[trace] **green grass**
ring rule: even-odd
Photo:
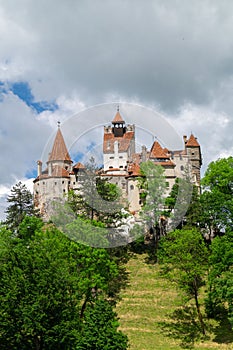
[[[130,284],[122,293],[122,299],[117,307],[117,312],[120,319],[120,329],[129,336],[130,350],[168,350],[187,349],[191,348],[199,350],[210,350],[214,349],[219,350],[228,350],[233,349],[233,334],[226,319],[220,322],[205,320],[208,330],[206,338],[202,339],[197,319],[191,315],[196,312],[191,303],[185,309],[182,295],[177,291],[176,286],[159,276],[159,269],[158,265],[149,265],[145,263],[145,256],[141,255],[136,255],[127,264],[128,271],[130,272]]]

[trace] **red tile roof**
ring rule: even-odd
[[[118,110],[112,122],[113,123],[124,123],[124,121],[121,116],[119,112]]]
[[[160,142],[155,141],[152,146],[150,153],[150,158],[155,158],[160,159],[158,158],[165,159],[169,159],[169,157],[167,151],[161,147],[162,146],[158,143]]]
[[[48,168],[44,171],[43,172],[41,175],[37,176],[37,178],[33,181],[35,182],[42,179],[46,179],[52,177],[64,177],[69,178],[70,176],[70,175],[69,171],[58,165],[56,165],[52,167],[52,173],[50,177],[48,174]]]
[[[200,147],[200,146],[197,140],[194,136],[195,135],[191,134],[190,137],[186,143],[186,146],[191,147]]]
[[[127,176],[139,176],[143,175],[141,173],[139,164],[134,163],[130,163],[128,167],[128,171],[129,175]]]
[[[74,169],[85,169],[85,166],[81,163],[79,162],[75,164],[73,168]]]
[[[62,134],[60,129],[59,127],[54,141],[52,151],[49,156],[49,161],[59,161],[57,160],[66,161],[72,163],[72,161],[69,154]]]
[[[106,153],[114,153],[114,142],[117,141],[118,141],[119,152],[127,152],[128,149],[130,145],[131,140],[134,138],[134,132],[132,131],[128,131],[121,137],[115,137],[113,133],[105,133],[104,135],[103,152]]]

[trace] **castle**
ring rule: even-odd
[[[200,171],[202,163],[201,148],[196,138],[191,134],[189,138],[183,136],[184,144],[183,150],[170,150],[163,148],[158,141],[154,141],[150,149],[143,146],[141,152],[136,153],[135,140],[135,125],[127,125],[125,121],[122,117],[118,107],[117,112],[110,125],[104,127],[103,148],[103,167],[99,173],[101,177],[105,177],[111,182],[116,184],[121,188],[122,196],[127,200],[130,212],[136,215],[141,210],[141,205],[139,189],[137,185],[137,180],[140,175],[140,163],[149,160],[163,167],[166,180],[167,189],[167,193],[171,192],[172,187],[175,183],[176,178],[182,178],[188,170],[193,183],[200,189]],[[67,149],[60,127],[60,123],[58,123],[58,128],[51,152],[48,156],[47,167],[42,171],[42,162],[38,160],[38,174],[34,182],[34,203],[44,219],[49,219],[49,215],[51,202],[64,197],[70,189],[76,190],[80,188],[82,177],[85,171],[85,166],[79,162],[74,165]]]

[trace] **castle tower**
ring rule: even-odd
[[[126,173],[127,169],[127,165],[135,151],[135,129],[134,125],[126,125],[124,120],[121,115],[118,107],[116,115],[112,121],[112,125],[104,127],[103,153],[104,159],[104,171],[113,174],[122,174]]]
[[[49,171],[49,172],[50,177],[52,173],[52,169],[56,166],[60,167],[66,170],[71,170],[72,161],[69,154],[62,134],[60,129],[60,125],[58,122],[58,128],[57,132],[52,149],[51,154],[50,152],[49,157],[47,163]]]
[[[191,163],[192,171],[192,173],[194,177],[194,181],[200,190],[200,180],[201,176],[200,175],[200,171],[202,163],[202,158],[200,145],[198,142],[196,137],[191,133],[190,137],[187,141],[187,137],[185,136],[184,135],[185,149]]]
[[[63,137],[62,133],[60,129],[60,123],[58,123],[58,129],[54,141],[51,153],[49,154],[47,163],[47,167],[43,172],[42,167],[42,162],[40,161],[37,162],[38,168],[38,175],[34,182],[34,202],[35,208],[39,210],[42,216],[45,220],[49,219],[51,206],[53,202],[64,197],[64,196],[68,191],[70,187],[72,175],[72,162]]]
[[[117,112],[112,122],[113,128],[112,126],[112,131],[115,137],[123,137],[126,131],[125,122],[122,118],[119,112],[119,108],[118,106]]]

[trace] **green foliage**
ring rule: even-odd
[[[180,178],[176,178],[175,183],[172,188],[171,191],[167,197],[166,196],[165,202],[165,206],[171,211],[173,209],[174,209],[178,195],[179,191],[179,184]]]
[[[105,249],[96,249],[84,246],[71,241],[50,224],[41,228],[41,222],[31,218],[26,218],[20,226],[18,237],[13,237],[12,233],[2,228],[0,238],[0,297],[2,306],[0,312],[0,337],[1,349],[71,349],[76,349],[77,342],[80,346],[81,333],[84,326],[86,332],[92,333],[87,324],[84,325],[86,312],[91,318],[91,310],[88,305],[95,305],[99,299],[108,299],[112,293],[112,281],[118,278],[120,274],[117,264]],[[115,316],[111,311],[109,307],[108,335],[117,340],[117,327]],[[98,340],[93,332],[92,343]],[[105,317],[98,312],[99,317]]]
[[[82,184],[78,190],[71,190],[68,194],[68,203],[75,216],[85,220],[91,220],[96,227],[96,222],[100,222],[104,224],[105,227],[109,227],[113,226],[123,218],[124,216],[121,211],[124,204],[120,203],[121,193],[117,185],[110,183],[107,178],[101,178],[98,174],[97,167],[93,158],[86,165],[85,175],[84,173],[82,177]]]
[[[139,181],[140,188],[144,193],[146,198],[143,206],[142,215],[143,219],[151,226],[149,227],[155,227],[155,225],[159,220],[163,205],[165,200],[164,197],[166,185],[164,174],[164,169],[159,165],[155,165],[152,161],[148,161],[140,164],[140,169],[143,176]]]
[[[165,193],[166,183],[164,173],[164,169],[159,165],[155,165],[152,161],[148,161],[140,164],[140,168],[142,176],[139,180],[139,186],[140,190],[144,195],[144,202],[140,214],[143,221],[145,227],[136,227],[134,231],[137,235],[137,231],[145,233],[146,231],[146,237],[150,237],[150,243],[154,245],[151,257],[155,262],[157,259],[157,251],[158,247],[159,237],[161,233],[160,226],[160,217],[162,213],[165,199]]]
[[[207,227],[208,227],[214,231],[214,234],[218,234],[220,231],[224,231],[227,227],[232,229],[233,217],[233,156],[228,158],[223,158],[209,164],[208,168],[202,181],[204,192],[201,198],[203,209],[204,216],[203,219]]]
[[[125,350],[127,347],[127,338],[121,331],[117,331],[119,324],[117,320],[116,313],[112,309],[111,305],[105,300],[98,300],[93,304],[89,304],[86,310],[83,324],[82,325],[81,336],[77,345],[76,350]]]
[[[206,188],[208,188],[211,192],[213,189],[217,189],[218,191],[227,195],[232,195],[233,193],[233,157],[229,157],[227,158],[223,158],[216,161],[210,163],[208,167],[204,177],[202,180],[202,185]]]
[[[204,283],[204,276],[208,269],[208,251],[204,243],[203,237],[199,231],[195,229],[188,230],[182,229],[184,230],[177,230],[170,233],[160,241],[159,260],[160,264],[163,264],[162,268],[164,272],[164,276],[177,283],[178,287],[185,292],[188,297],[194,298],[199,319],[204,334],[205,332],[204,325],[198,299],[199,290]]]
[[[211,245],[211,254],[209,258],[210,268],[208,280],[208,297],[206,301],[207,306],[207,310],[210,316],[219,316],[217,311],[222,308],[226,307],[228,314],[229,321],[230,321],[233,329],[233,232],[228,232],[222,237],[215,237]]]
[[[192,190],[192,194],[189,206],[185,216],[186,222],[186,226],[191,227],[197,227],[201,225],[203,221],[202,216],[203,218],[203,212],[201,203],[200,199],[200,195],[199,195],[197,186],[193,186]]]
[[[13,186],[11,190],[11,194],[7,197],[7,201],[9,205],[6,210],[6,214],[7,214],[5,222],[8,228],[16,232],[18,231],[18,228],[20,224],[23,220],[25,216],[31,216],[36,214],[36,211],[34,210],[33,201],[32,195],[25,185],[20,182],[19,182],[14,186]]]

